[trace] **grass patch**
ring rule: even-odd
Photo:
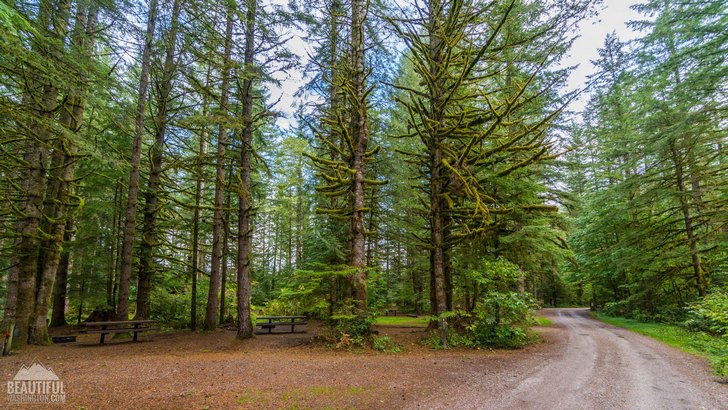
[[[717,375],[728,378],[728,335],[721,337],[714,336],[701,332],[692,332],[679,326],[661,323],[641,322],[631,319],[607,316],[601,313],[597,313],[592,315],[600,320],[613,325],[629,329],[636,332],[656,339],[686,352],[709,358]]]
[[[260,407],[269,407],[274,406],[281,409],[329,409],[342,408],[341,399],[345,402],[366,392],[366,388],[362,386],[339,387],[329,386],[311,386],[309,387],[290,387],[282,389],[269,389],[247,388],[237,395],[237,401],[240,405]]]
[[[542,327],[550,326],[554,323],[549,319],[544,317],[539,316],[535,316],[536,321],[538,326],[544,326]]]
[[[346,394],[354,396],[354,395],[358,395],[363,393],[365,390],[365,388],[360,386],[352,386],[346,389]]]
[[[311,395],[318,396],[325,396],[334,395],[336,392],[334,388],[333,387],[325,386],[315,386],[308,389]]]
[[[420,317],[412,318],[414,317],[392,316],[383,316],[375,318],[374,325],[387,326],[418,327],[427,327],[429,321],[424,317]]]
[[[259,389],[249,388],[245,388],[238,396],[237,400],[239,404],[246,405],[259,404],[270,404],[271,400],[271,392]]]

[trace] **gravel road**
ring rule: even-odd
[[[470,379],[450,397],[456,399],[447,404],[435,400],[417,404],[417,408],[440,408],[446,404],[449,408],[466,409],[665,409],[728,409],[728,386],[718,383],[711,375],[705,361],[679,351],[647,337],[591,319],[586,309],[552,309],[545,312],[555,323],[555,327],[547,338],[554,342],[555,348],[529,360],[525,359],[514,362],[512,368],[490,374],[470,373]]]

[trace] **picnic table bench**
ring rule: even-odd
[[[159,328],[149,326],[158,322],[154,320],[128,320],[126,321],[117,321],[89,322],[83,323],[84,328],[78,331],[79,333],[96,334],[100,334],[100,344],[103,344],[107,334],[116,333],[133,333],[133,341],[137,342],[138,333],[146,331],[159,330]]]
[[[306,325],[306,316],[258,316],[256,326],[268,330],[267,334],[272,334],[272,330],[278,326],[285,327],[290,326],[290,333],[295,333],[295,326]]]

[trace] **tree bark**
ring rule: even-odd
[[[297,168],[296,199],[296,228],[295,251],[295,267],[299,268],[302,266],[303,254],[303,199],[303,158],[301,155],[298,160]]]
[[[28,342],[35,343],[38,338],[44,343],[47,338],[47,324],[44,317],[41,330],[37,327],[39,313],[45,308],[46,316],[48,305],[36,307],[38,286],[43,291],[48,290],[49,299],[53,284],[40,274],[44,268],[44,264],[39,264],[41,242],[39,238],[39,232],[42,227],[43,203],[47,180],[46,169],[51,131],[43,122],[54,118],[57,107],[58,88],[56,84],[34,72],[29,80],[24,100],[38,121],[33,120],[29,126],[30,132],[26,141],[24,156],[27,172],[20,183],[22,199],[18,202],[21,216],[17,221],[15,229],[18,234],[12,263],[17,265],[17,285],[14,290],[16,295],[8,295],[15,299],[16,306],[6,313],[6,323],[14,322],[18,334],[13,340],[13,348],[21,348]],[[68,1],[53,3],[43,0],[39,5],[38,26],[42,35],[47,35],[62,44],[66,39],[70,6]],[[37,45],[39,53],[52,60],[59,60],[63,52],[50,44],[47,50]],[[15,317],[8,317],[7,313],[14,313]]]
[[[445,248],[443,254],[444,271],[445,289],[446,311],[453,311],[453,280],[452,257],[452,247],[448,243],[450,230],[446,228],[443,237]]]
[[[48,230],[53,235],[41,253],[42,262],[40,279],[36,291],[35,320],[31,330],[31,342],[38,344],[50,344],[47,319],[57,273],[62,260],[63,246],[67,238],[66,231],[69,222],[68,213],[70,205],[72,183],[75,178],[78,145],[74,138],[79,136],[83,121],[87,74],[79,73],[77,82],[69,84],[66,93],[66,102],[62,107],[59,122],[71,134],[71,138],[59,138],[53,153],[51,177],[47,192],[53,196],[53,201],[47,212],[53,222]],[[92,5],[88,8],[82,7],[77,8],[73,33],[71,37],[71,43],[83,52],[85,58],[90,59],[94,41],[98,8]],[[68,263],[68,252],[64,263]]]
[[[439,0],[430,0],[428,4],[428,21],[427,28],[429,39],[429,75],[432,83],[429,89],[429,121],[434,124],[431,128],[428,148],[430,161],[429,165],[430,169],[430,214],[431,264],[430,268],[431,282],[434,288],[432,292],[434,299],[433,314],[438,316],[447,311],[447,298],[446,259],[447,245],[445,235],[447,227],[443,197],[446,191],[446,181],[442,165],[443,155],[441,145],[443,141],[441,134],[445,124],[443,108],[444,89],[442,68],[443,54],[442,36],[444,30],[441,20],[442,6]],[[442,319],[439,324],[443,346],[446,347],[446,322]]]
[[[231,205],[231,199],[230,192],[227,192],[225,210],[223,221],[223,250],[221,262],[221,286],[220,297],[219,320],[221,324],[225,321],[226,309],[226,296],[228,257],[229,252],[230,214],[229,210]]]
[[[209,330],[215,329],[217,325],[218,307],[218,296],[220,288],[220,265],[222,254],[223,207],[224,193],[225,158],[227,139],[227,125],[224,120],[219,125],[216,165],[215,193],[214,208],[212,263],[211,262],[210,280],[204,329]],[[230,79],[230,72],[232,68],[231,54],[234,17],[235,11],[231,6],[227,10],[222,79],[220,103],[220,114],[223,119],[228,117],[228,98]]]
[[[132,265],[132,260],[135,236],[137,204],[139,185],[142,138],[144,127],[145,113],[151,61],[151,51],[157,16],[158,0],[149,0],[149,12],[142,57],[135,123],[135,131],[131,159],[131,169],[129,179],[126,211],[123,235],[121,257],[121,264],[119,276],[119,291],[117,307],[117,318],[121,320],[128,320],[129,295]]]
[[[150,169],[146,191],[144,195],[145,203],[143,212],[142,235],[143,244],[139,250],[139,263],[137,293],[137,309],[135,319],[148,319],[150,315],[150,297],[152,289],[152,280],[156,267],[154,261],[154,252],[158,245],[157,218],[159,207],[165,139],[169,120],[169,110],[170,96],[173,86],[173,79],[176,68],[174,61],[178,29],[178,23],[181,6],[181,0],[174,0],[173,5],[161,81],[156,85],[159,92],[157,99],[157,108],[154,119],[155,133],[155,140],[150,151]]]
[[[112,237],[110,241],[110,254],[108,270],[107,274],[106,293],[107,306],[114,308],[115,304],[115,295],[116,275],[119,264],[120,248],[119,243],[121,228],[121,210],[123,205],[122,192],[122,186],[120,182],[115,186],[114,201],[114,206],[112,220],[113,228],[112,233]]]
[[[208,132],[207,125],[203,125],[200,137],[198,155],[196,163],[195,202],[192,221],[192,235],[191,258],[190,274],[191,280],[191,296],[190,327],[193,331],[197,329],[197,284],[200,267],[200,257],[199,236],[201,212],[200,206],[202,194],[204,187],[204,178],[203,178],[205,158],[207,154],[207,144]],[[203,95],[202,110],[202,115],[206,118],[208,114],[209,102],[208,92]],[[211,66],[208,66],[205,81],[206,89],[210,84]]]
[[[367,311],[367,264],[365,250],[366,229],[365,220],[366,207],[365,202],[365,154],[368,146],[369,134],[367,113],[364,30],[364,23],[366,16],[366,0],[353,0],[351,4],[352,12],[351,37],[352,45],[352,65],[353,71],[352,82],[353,92],[356,102],[352,108],[351,126],[352,130],[351,137],[353,141],[354,148],[351,167],[354,173],[352,180],[352,218],[351,263],[355,270],[353,277],[354,300],[358,309],[362,312]]]
[[[341,69],[339,66],[339,19],[343,14],[342,5],[340,0],[331,0],[329,12],[330,18],[329,47],[329,76],[328,80],[329,86],[328,94],[330,117],[331,117],[328,129],[330,142],[334,143],[338,142],[342,148],[345,144],[343,138],[340,134],[338,126],[334,125],[338,120],[340,105],[340,94],[341,90],[339,77]],[[342,295],[341,286],[341,281],[339,277],[335,276],[330,278],[329,289],[330,287],[329,302],[329,316],[333,315]],[[332,266],[340,265],[341,261],[336,250],[331,253],[328,263]],[[330,217],[328,227],[331,233],[338,232],[339,221]],[[332,147],[329,151],[329,156],[332,161],[339,161],[339,153]],[[329,206],[334,210],[337,206],[337,199],[332,196],[329,200]]]
[[[250,276],[251,238],[250,218],[252,209],[251,174],[251,158],[253,127],[253,119],[252,115],[253,101],[252,89],[254,70],[255,27],[257,14],[257,0],[248,0],[245,25],[244,77],[242,89],[242,117],[243,123],[239,170],[240,174],[240,184],[238,192],[239,205],[238,212],[238,221],[237,310],[238,318],[237,337],[241,339],[253,337],[253,328],[250,311],[250,302],[251,280]]]
[[[409,244],[405,249],[406,259],[407,263],[406,267],[411,279],[414,307],[416,314],[420,315],[424,312],[422,304],[422,294],[424,290],[421,276],[416,269],[415,256],[416,252]]]
[[[682,212],[685,232],[688,242],[687,244],[690,252],[691,260],[691,264],[696,285],[696,289],[700,297],[704,297],[706,293],[705,273],[701,261],[698,246],[698,239],[695,234],[694,227],[689,204],[686,197],[685,182],[685,177],[683,173],[683,165],[674,142],[670,142],[670,147],[675,173],[675,180],[679,204]]]
[[[50,327],[58,327],[68,325],[65,318],[66,310],[67,289],[68,283],[68,276],[72,268],[72,264],[69,251],[64,249],[61,254],[58,270],[56,276],[52,313]],[[75,223],[73,219],[69,217],[66,224],[64,243],[72,242],[75,238]]]

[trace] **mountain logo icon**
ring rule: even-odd
[[[40,381],[59,380],[59,377],[49,368],[45,366],[36,359],[32,363],[30,366],[23,365],[14,377],[13,381]]]

